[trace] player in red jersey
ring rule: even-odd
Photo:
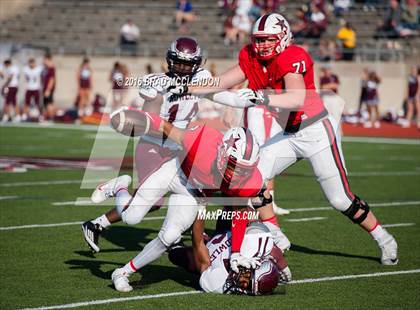
[[[180,241],[182,233],[191,226],[206,197],[212,197],[214,193],[220,192],[225,196],[245,199],[238,204],[245,206],[249,198],[254,198],[254,207],[259,209],[259,218],[270,231],[276,244],[283,250],[290,247],[290,243],[278,227],[275,216],[270,205],[272,201],[264,187],[264,183],[261,174],[257,168],[259,157],[259,147],[250,131],[240,127],[231,129],[224,135],[209,126],[199,126],[186,130],[178,128],[169,122],[150,112],[138,111],[147,115],[151,121],[150,126],[154,132],[160,132],[182,146],[184,154],[176,161],[170,161],[166,163],[159,169],[160,173],[153,176],[154,181],[159,180],[159,187],[138,191],[132,197],[128,192],[127,187],[126,176],[122,176],[99,186],[92,195],[92,200],[96,202],[102,202],[111,197],[116,197],[116,208],[125,223],[133,225],[139,223],[154,203],[168,192],[174,193],[169,199],[167,215],[158,236],[146,245],[142,251],[132,260],[123,267],[116,269],[112,275],[112,279],[115,287],[118,291],[127,292],[132,290],[128,280],[130,275],[162,255],[171,245]],[[247,258],[241,255],[239,251],[248,221],[242,216],[233,218],[232,229],[232,254],[230,260],[232,270],[238,271],[238,265],[250,266],[252,262]]]
[[[249,81],[248,89],[239,90],[232,103],[227,102],[226,92],[218,98],[216,93],[214,100],[235,106],[242,107],[264,104],[278,109],[278,120],[285,132],[270,139],[261,149],[261,159],[258,166],[266,180],[277,175],[302,158],[309,160],[311,164],[318,182],[332,207],[341,212],[370,233],[377,242],[381,250],[381,263],[387,265],[397,264],[397,244],[393,236],[384,229],[369,208],[368,204],[351,192],[342,154],[337,121],[327,113],[320,97],[316,92],[314,81],[313,62],[311,57],[303,48],[292,44],[292,36],[289,24],[283,16],[272,13],[259,17],[252,30],[252,42],[244,47],[239,54],[239,63],[220,76],[218,86],[200,86],[174,85],[169,88],[171,92],[179,94],[186,93],[199,94],[223,91],[247,80]]]

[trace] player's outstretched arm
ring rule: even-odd
[[[209,85],[201,85],[198,83],[194,83],[198,85],[174,85],[169,87],[167,90],[175,94],[181,94],[188,93],[198,95],[203,95],[222,91],[227,90],[238,84],[243,83],[246,79],[246,77],[239,65],[235,65],[235,66],[229,69],[225,72],[220,75],[213,78],[214,83],[206,83]]]
[[[193,255],[195,263],[200,273],[200,274],[205,270],[211,265],[209,252],[204,242],[203,236],[204,230],[204,220],[196,219],[192,227],[192,237]]]
[[[268,95],[268,101],[270,106],[286,109],[295,109],[300,108],[303,106],[306,94],[306,88],[304,80],[303,75],[294,73],[289,73],[284,76],[285,88],[286,92],[281,94],[274,94]]]

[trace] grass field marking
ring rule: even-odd
[[[344,280],[351,279],[364,278],[377,277],[395,275],[409,274],[420,273],[420,269],[415,269],[411,270],[405,270],[388,272],[384,272],[365,274],[348,275],[338,276],[319,278],[313,278],[298,280],[294,280],[289,283],[290,284],[295,284],[312,283],[329,281]]]
[[[195,294],[204,293],[201,291],[180,291],[182,292],[164,293],[152,295],[146,295],[127,297],[116,298],[100,300],[96,300],[85,302],[80,302],[69,304],[58,305],[42,307],[34,308],[26,308],[21,310],[41,310],[60,309],[75,308],[77,307],[88,306],[106,304],[120,302],[133,301],[158,298],[178,296]]]
[[[92,205],[93,203],[89,200],[78,200],[74,201],[68,201],[54,202],[50,203],[55,206],[59,206],[72,205],[76,206],[83,205]]]
[[[83,223],[83,222],[79,221],[81,222],[67,222],[61,223],[41,224],[24,225],[18,226],[12,226],[0,227],[0,231],[12,230],[21,229],[36,228],[55,227],[64,226],[79,225]],[[142,222],[143,221],[160,220],[161,220],[165,218],[164,216],[159,216],[155,217],[149,217],[143,218]]]
[[[21,310],[41,310],[64,309],[96,305],[113,303],[131,301],[159,298],[178,296],[195,294],[202,293],[202,291],[181,291],[183,292],[166,293],[150,295],[145,295],[129,297],[107,299],[73,303],[67,304],[48,306],[39,307],[35,308],[25,308]],[[420,273],[420,269],[415,269],[413,270],[405,270],[390,272],[383,272],[366,274],[350,275],[338,276],[319,278],[313,278],[298,280],[294,280],[289,283],[293,285],[298,284],[312,283],[330,281],[344,280],[361,278],[365,278],[387,276],[409,274]]]
[[[0,200],[8,200],[17,199],[20,197],[18,196],[0,196]]]
[[[72,180],[68,179],[70,180],[65,180],[45,181],[18,182],[4,183],[0,183],[0,187],[7,187],[26,186],[30,186],[49,185],[58,185],[71,184],[90,183],[95,183],[102,182],[105,180],[103,179],[81,180],[80,179],[76,180]]]
[[[413,226],[416,224],[414,223],[397,223],[393,224],[383,224],[380,226],[385,227],[402,227]]]
[[[363,143],[384,144],[389,144],[410,145],[416,145],[420,146],[420,141],[417,139],[412,139],[390,138],[368,137],[361,137],[345,136],[341,138],[343,142],[350,142]]]
[[[372,203],[368,205],[371,207],[386,207],[399,206],[403,206],[420,205],[420,201],[404,201],[402,202],[394,202],[376,203]],[[310,207],[308,208],[301,208],[289,209],[290,212],[303,212],[318,211],[331,210],[335,210],[331,207]]]
[[[314,221],[328,219],[325,217],[313,217],[309,218],[303,218],[289,219],[284,220],[287,222],[303,222]]]

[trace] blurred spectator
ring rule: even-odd
[[[52,56],[50,54],[46,54],[43,61],[44,67],[42,72],[43,92],[43,102],[44,106],[43,115],[44,119],[49,120],[53,120],[55,116],[56,108],[54,102],[54,94],[56,82],[55,66],[52,60]]]
[[[139,28],[135,25],[131,19],[128,19],[126,23],[121,27],[120,34],[120,47],[122,51],[124,51],[128,52],[132,55],[136,55],[137,51],[138,39],[139,41],[140,36],[140,32]]]
[[[335,41],[331,40],[321,40],[317,49],[316,50],[316,56],[321,62],[325,62],[339,60],[341,59],[341,54],[339,50]]]
[[[341,40],[342,46],[341,44],[342,50],[342,59],[348,61],[352,61],[354,57],[356,45],[356,33],[350,23],[347,22],[343,20],[342,22],[343,24],[341,28],[339,30],[337,34],[337,39]]]
[[[326,16],[317,5],[313,4],[311,4],[311,12],[309,16],[309,24],[307,28],[305,37],[310,38],[320,38],[322,34],[326,29],[328,22]]]
[[[84,58],[78,70],[76,75],[78,86],[78,116],[81,117],[88,115],[92,113],[92,107],[90,107],[90,98],[92,86],[92,71],[90,65],[89,58]]]
[[[416,66],[412,66],[410,76],[409,74],[408,81],[407,97],[406,100],[407,110],[405,119],[401,120],[400,123],[405,129],[410,127],[416,111],[417,115],[417,127],[420,128],[420,89],[419,85],[420,81],[420,67]]]
[[[279,5],[281,1],[277,0],[263,0],[262,11],[262,15],[265,14],[273,12],[277,12]]]
[[[218,2],[218,6],[220,11],[219,16],[223,16],[223,15],[227,16],[234,12],[236,8],[236,6],[237,0],[219,0]]]
[[[408,27],[411,23],[404,23],[403,16],[403,12],[402,8],[400,4],[397,0],[390,0],[390,4],[386,15],[384,19],[376,31],[375,38],[388,38],[393,39],[401,37],[406,37],[415,34],[414,30]],[[406,11],[406,16],[412,21],[412,18],[408,17],[412,13],[407,13],[409,11]],[[414,14],[414,9],[410,3],[410,7]],[[413,27],[417,28],[417,24]]]
[[[418,30],[419,21],[418,18],[418,5],[416,0],[407,0],[402,2],[402,27],[407,29],[414,30]]]
[[[351,0],[334,0],[334,13],[336,17],[340,17],[341,16],[350,9],[352,2],[351,4]]]
[[[295,17],[292,21],[291,26],[294,38],[301,38],[306,36],[307,27],[309,22],[306,16],[305,12],[303,8],[299,8],[295,13]]]
[[[243,11],[239,10],[240,11],[236,10],[238,11],[232,19],[232,24],[234,29],[233,32],[232,37],[235,32],[236,32],[239,38],[239,43],[244,43],[248,37],[251,30],[251,23],[249,18],[248,15],[243,13]]]
[[[359,118],[362,114],[361,112],[365,105],[367,110],[368,93],[367,88],[367,84],[369,76],[369,70],[366,68],[364,68],[362,73],[361,84],[361,90],[359,100],[359,105],[357,114],[358,114]]]
[[[3,122],[10,121],[8,120],[20,121],[20,111],[19,106],[17,103],[17,96],[19,81],[19,68],[15,65],[14,65],[10,59],[4,61],[1,75],[5,81],[1,88],[1,93],[4,98]]]
[[[124,80],[125,82],[124,74],[122,66],[119,62],[115,62],[110,74],[109,81],[111,82],[112,86],[112,105],[111,109],[112,111],[116,109],[122,105],[122,101],[123,97],[122,93],[124,88]],[[106,111],[109,112],[111,111]]]
[[[321,68],[320,85],[321,93],[331,94],[331,92],[336,93],[337,95],[339,84],[340,84],[339,79],[337,75],[332,73],[331,66],[329,65],[325,65]]]
[[[154,73],[154,71],[153,67],[151,63],[147,63],[146,66],[146,75]]]
[[[380,128],[379,116],[379,112],[378,105],[379,107],[378,87],[380,83],[380,79],[375,71],[370,71],[368,77],[366,85],[366,96],[367,100],[366,101],[368,109],[369,115],[369,119],[364,125],[365,128],[371,128],[373,124],[374,128]]]
[[[23,109],[22,118],[23,121],[27,121],[29,112],[32,109],[37,110],[36,114],[40,115],[40,102],[41,80],[42,66],[37,66],[34,58],[30,58],[28,61],[28,64],[23,70],[26,83],[25,102]]]
[[[227,17],[224,23],[224,44],[227,46],[233,43],[236,43],[237,41],[238,33],[238,29],[237,28],[233,26],[233,20],[234,14],[231,14],[231,15]]]
[[[178,0],[176,4],[175,22],[177,27],[180,32],[186,32],[187,30],[187,23],[191,22],[195,20],[195,15],[193,9],[193,7],[191,1],[187,0]]]

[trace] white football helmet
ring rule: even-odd
[[[255,23],[252,30],[252,35],[251,37],[254,50],[258,58],[263,60],[267,60],[282,52],[291,43],[292,35],[290,26],[286,19],[282,15],[275,13],[269,13],[260,17]]]
[[[243,177],[250,174],[257,165],[259,160],[259,146],[251,131],[243,127],[236,127],[228,130],[225,134],[218,148],[217,163],[217,168],[222,175],[225,181],[230,182],[234,176]]]

